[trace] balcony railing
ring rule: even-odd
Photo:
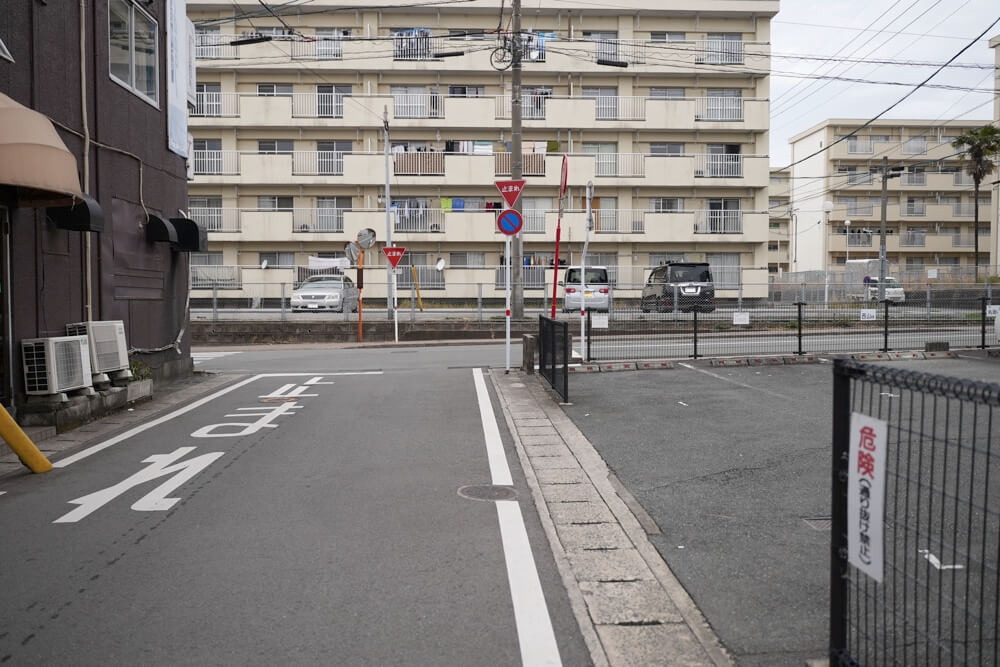
[[[527,209],[522,211],[523,221],[522,231],[526,233],[545,233],[545,218],[546,210],[542,209]]]
[[[546,100],[551,96],[547,95],[526,93],[522,95],[522,120],[544,120],[546,117]],[[511,95],[500,95],[495,98],[496,103],[495,110],[495,119],[507,119],[511,118]]]
[[[841,177],[847,176],[847,185],[872,184],[872,176],[870,172],[844,171],[840,171],[837,175]]]
[[[951,205],[953,210],[952,215],[955,217],[973,217],[975,214],[975,203],[955,203]]]
[[[743,155],[735,154],[703,154],[695,156],[695,178],[737,178],[743,176]]]
[[[227,233],[239,233],[241,229],[239,215],[241,210],[234,208],[208,207],[196,207],[189,210],[191,219],[203,226],[208,232]]]
[[[852,204],[848,203],[846,207],[846,211],[847,215],[865,217],[874,215],[874,204]]]
[[[902,174],[902,183],[905,185],[920,185],[918,186],[926,185],[926,173],[922,172],[910,172]]]
[[[293,93],[292,112],[292,117],[321,118],[343,118],[344,94],[340,93]]]
[[[394,94],[394,114],[396,118],[408,118],[412,119],[425,118],[444,118],[444,96],[436,93],[409,93],[407,94]]]
[[[438,152],[398,152],[393,154],[394,162],[394,175],[413,175],[420,176],[424,175],[443,176],[445,172],[445,154]]]
[[[438,208],[410,208],[392,205],[395,232],[430,233],[445,233],[445,212]]]
[[[524,153],[522,161],[522,176],[545,176],[545,154],[539,153]],[[511,174],[511,160],[512,154],[508,152],[494,153],[495,167],[495,175],[499,176]]]
[[[442,290],[446,288],[445,271],[439,271],[433,266],[410,266],[401,264],[399,273],[396,279],[397,288],[404,288],[409,289],[415,285],[413,276],[415,268],[419,288],[422,290]]]
[[[976,239],[973,234],[956,234],[952,236],[952,246],[958,248],[974,248]],[[981,253],[987,247],[989,239],[989,229],[981,229],[979,235],[979,246]]]
[[[393,59],[397,61],[409,61],[432,60],[436,59],[435,54],[454,50],[454,44],[448,45],[446,37],[432,37],[428,35],[415,34],[413,35],[397,36],[393,37]]]
[[[542,289],[546,287],[546,276],[548,271],[551,276],[552,267],[541,265],[530,265],[522,267],[522,284],[524,289]],[[502,266],[495,269],[495,289],[506,289],[506,268]]]
[[[300,233],[342,233],[344,229],[344,211],[349,209],[326,207],[312,209],[306,208],[293,208],[293,232]]]
[[[850,154],[871,154],[874,152],[873,143],[869,140],[847,140],[847,152]]]
[[[926,233],[924,232],[907,231],[899,235],[899,247],[926,247]]]
[[[292,175],[344,175],[344,152],[338,151],[294,151],[293,156]]]
[[[743,99],[730,97],[702,97],[697,99],[697,109],[695,117],[695,121],[743,121]]]
[[[599,177],[643,177],[645,173],[645,155],[640,153],[596,153],[595,158],[595,175]]]
[[[292,41],[292,47],[291,58],[301,60],[341,60],[343,56],[343,45],[344,37],[326,36],[317,36],[315,41]]]
[[[909,217],[920,217],[926,215],[926,205],[922,203],[909,203],[901,208],[901,215]]]
[[[239,94],[235,93],[211,92],[197,92],[196,97],[196,106],[191,115],[195,117],[239,117]]]
[[[744,45],[743,41],[725,40],[706,40],[693,43],[705,54],[694,58],[697,64],[715,64],[728,65],[744,63]]]
[[[230,265],[190,265],[191,289],[242,289],[242,282],[241,267]]]
[[[912,139],[905,142],[903,142],[901,150],[903,154],[912,155],[919,155],[927,152],[927,142],[923,139]]]
[[[238,46],[230,46],[230,42],[238,38],[234,35],[230,34],[222,34],[211,32],[203,32],[195,34],[195,57],[198,59],[234,59],[238,58]]]
[[[591,97],[585,96],[584,99],[594,99],[596,103],[595,114],[595,120],[645,120],[645,97],[615,96],[601,96]]]
[[[193,154],[194,160],[194,174],[199,175],[234,175],[239,174],[239,152],[234,150],[194,150]]]
[[[645,54],[646,42],[641,40],[600,39],[596,40],[585,39],[585,41],[593,41],[595,45],[593,60],[602,64],[618,63],[633,64],[645,64]]]
[[[872,232],[849,232],[846,234],[847,238],[847,243],[848,247],[868,248],[872,246]]]
[[[953,185],[958,186],[969,186],[974,185],[974,181],[972,177],[965,172],[954,172],[953,177]]]
[[[694,234],[742,234],[742,211],[734,210],[703,210],[695,211]]]

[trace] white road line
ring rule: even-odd
[[[191,356],[195,365],[207,360],[211,360],[241,353],[241,351],[212,351],[208,352],[192,352]]]
[[[246,379],[193,402],[166,415],[143,424],[110,439],[53,463],[53,468],[63,468],[79,461],[177,417],[193,410],[211,401],[259,379],[277,377],[304,377],[354,375],[383,375],[382,371],[367,371],[365,372],[342,372],[320,373],[316,372],[302,373],[285,373],[259,374]]]
[[[504,451],[499,431],[481,369],[473,369],[474,380],[484,434],[493,485],[512,485],[513,483],[511,475]]]
[[[515,501],[496,501],[496,506],[523,666],[545,665],[558,666],[562,664],[550,618],[531,549],[519,504]],[[481,370],[476,368],[473,373],[493,485],[512,485],[512,478],[503,449],[498,427]]]
[[[703,373],[720,380],[727,382],[749,389],[763,393],[780,398],[784,400],[792,400],[788,397],[780,394],[763,388],[757,387],[730,379],[723,376],[704,369],[694,367],[686,363],[679,363],[678,365],[688,369]]]

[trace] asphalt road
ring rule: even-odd
[[[96,450],[83,449],[48,475],[6,477],[0,485],[0,662],[12,664],[147,665],[207,664],[486,665],[551,662],[554,650],[566,665],[587,665],[590,660],[514,454],[508,482],[498,470],[512,454],[502,415],[498,418],[500,455],[492,456],[483,418],[496,416],[486,393],[484,413],[473,367],[495,363],[496,349],[476,362],[463,350],[429,348],[418,350],[307,350],[237,354],[218,359],[274,376],[256,377],[166,420],[147,424],[144,431]],[[501,512],[498,504],[462,497],[460,487],[511,483],[517,498]],[[518,532],[527,536],[528,549],[516,539]]]

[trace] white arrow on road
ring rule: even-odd
[[[925,557],[924,558],[936,569],[941,570],[955,570],[964,569],[964,566],[960,564],[943,565],[937,557],[927,549],[921,549],[917,552]]]

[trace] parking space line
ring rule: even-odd
[[[734,380],[704,369],[698,368],[683,362],[678,364],[679,366],[702,373],[723,381],[779,398],[783,400],[791,400],[791,398],[770,390],[759,387],[755,387],[751,385]]]

